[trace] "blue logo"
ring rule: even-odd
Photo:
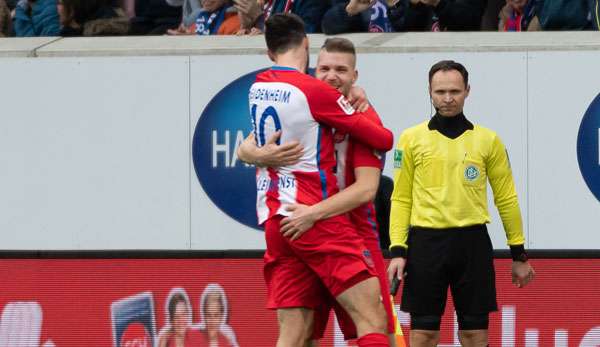
[[[244,225],[258,229],[256,210],[256,189],[255,168],[242,162],[237,158],[236,151],[241,143],[252,131],[252,126],[248,101],[248,92],[255,79],[256,75],[265,70],[259,70],[247,74],[230,83],[214,96],[203,111],[195,129],[192,146],[193,162],[196,174],[202,187],[213,203],[229,216]]]
[[[367,265],[372,268],[375,266],[371,253],[369,250],[365,249],[364,251],[363,249],[363,257]]]
[[[577,141],[577,157],[581,173],[588,187],[596,198],[600,201],[600,138],[600,93],[591,103],[584,116],[579,129]]]
[[[465,169],[464,174],[465,179],[469,181],[473,181],[477,179],[479,176],[479,170],[476,166],[472,165],[470,165]]]

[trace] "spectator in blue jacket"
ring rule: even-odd
[[[593,24],[591,16],[595,9],[592,1],[586,0],[536,0],[536,11],[542,30],[580,30],[591,29]]]
[[[20,0],[15,9],[15,16],[13,20],[13,27],[16,37],[59,36],[60,32],[60,28],[59,17],[57,11],[57,0]]]

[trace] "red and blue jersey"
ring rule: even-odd
[[[334,134],[335,150],[337,162],[337,177],[338,187],[341,191],[355,182],[355,174],[354,169],[360,167],[373,167],[382,170],[384,163],[384,157],[383,153],[373,149],[341,131],[336,129]],[[356,228],[360,237],[364,240],[366,246],[370,249],[379,249],[379,239],[378,226],[373,202],[369,202],[350,211],[349,216],[352,223]],[[364,115],[376,123],[381,124],[379,117],[373,108],[369,106],[369,108]]]
[[[257,212],[260,225],[275,215],[291,215],[285,209],[286,205],[297,203],[311,205],[317,203],[338,192],[337,180],[335,174],[336,163],[332,127],[349,134],[355,139],[377,149],[387,151],[393,146],[393,136],[391,132],[362,114],[355,111],[346,99],[337,90],[323,82],[294,69],[283,67],[274,67],[258,75],[249,92],[249,103],[254,131],[258,146],[262,146],[272,134],[281,129],[282,134],[278,142],[299,141],[304,149],[303,155],[297,164],[275,168],[258,168],[256,176],[257,192]]]

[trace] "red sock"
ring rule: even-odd
[[[389,343],[388,336],[384,334],[378,333],[370,333],[360,337],[357,341],[359,347],[389,347]]]

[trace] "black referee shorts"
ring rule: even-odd
[[[485,224],[459,228],[436,229],[413,227],[409,230],[407,261],[405,270],[407,274],[404,284],[401,307],[402,311],[420,315],[442,315],[445,309],[448,287],[450,287],[456,311],[460,315],[481,315],[497,310],[495,282],[495,273],[493,263],[493,248]]]

